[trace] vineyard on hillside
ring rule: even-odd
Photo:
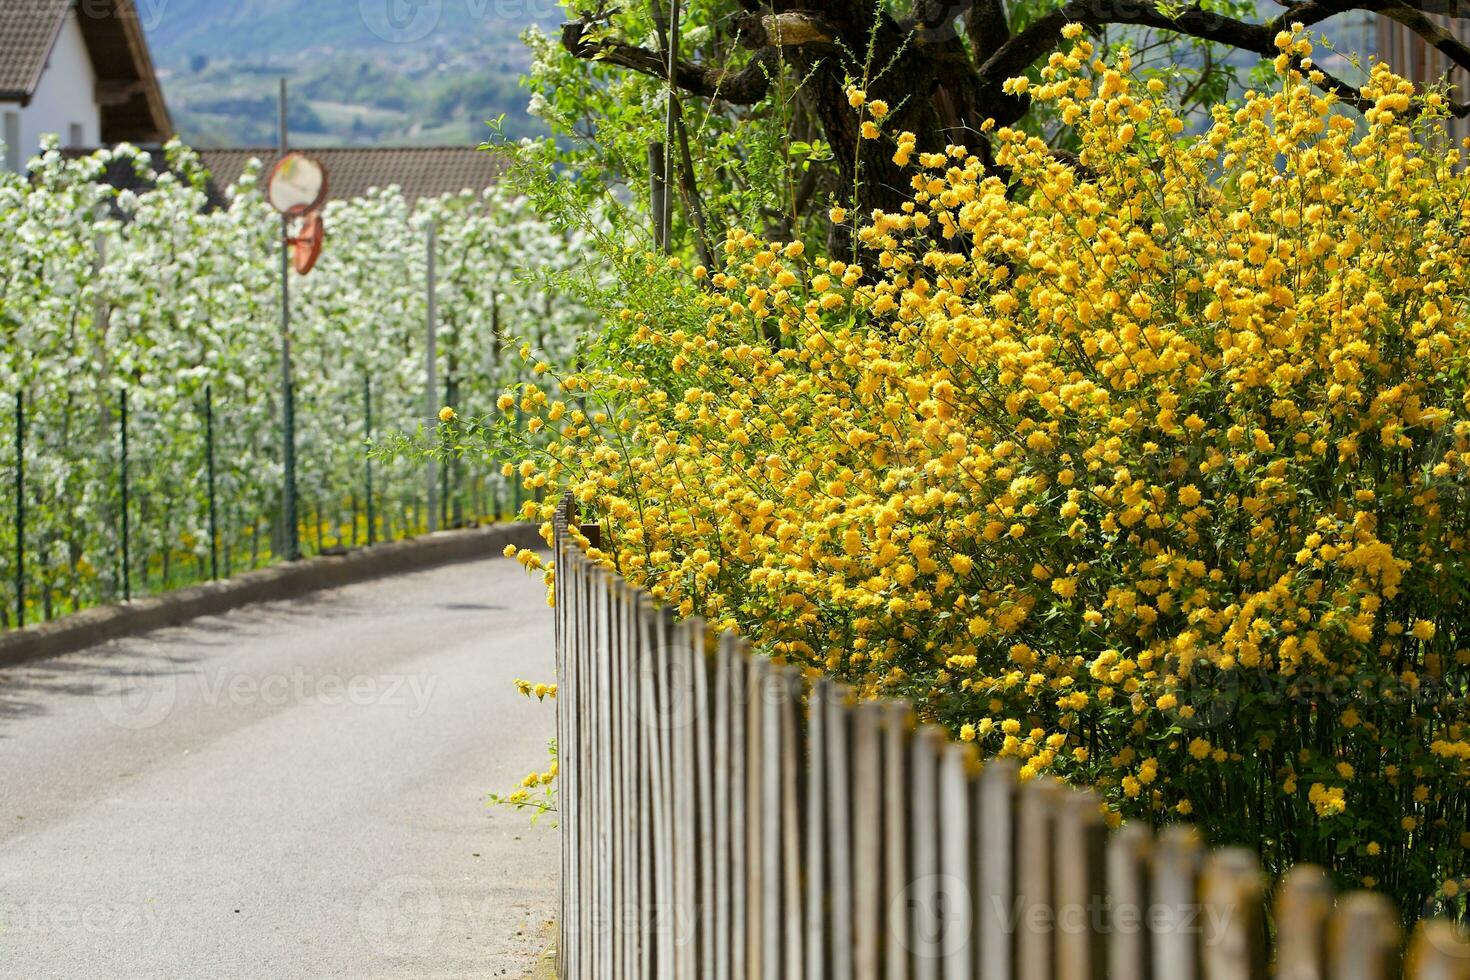
[[[162,590],[268,563],[279,550],[282,471],[279,218],[263,200],[258,171],[246,172],[223,209],[208,209],[197,157],[177,144],[169,148],[169,173],[152,173],[146,158],[126,147],[73,161],[52,150],[38,160],[31,180],[0,174],[0,471],[1,626],[46,619],[99,602]],[[300,539],[307,554],[411,535],[429,527],[494,519],[516,507],[520,491],[489,464],[445,463],[440,474],[440,513],[430,520],[425,463],[367,457],[368,442],[433,426],[426,387],[428,227],[437,226],[437,402],[468,412],[487,411],[503,386],[531,373],[527,349],[567,357],[589,315],[573,301],[550,302],[544,284],[579,254],[573,244],[505,190],[469,193],[411,204],[395,188],[326,207],[327,245],[314,273],[291,280]],[[117,158],[130,159],[152,190],[118,192],[100,179]]]

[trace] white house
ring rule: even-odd
[[[143,145],[161,144],[173,131],[133,0],[0,0],[0,139],[6,144],[0,166],[19,173],[46,134],[58,134],[64,147],[94,147],[127,141]]]

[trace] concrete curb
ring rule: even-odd
[[[251,571],[225,580],[208,583],[116,605],[92,608],[51,622],[0,633],[0,668],[57,656],[115,639],[179,624],[201,616],[218,614],[249,604],[297,597],[316,591],[437,566],[480,559],[501,553],[508,543],[521,548],[545,547],[537,526],[529,523],[512,523],[474,529],[440,532],[422,537],[359,549],[340,556],[327,556]]]

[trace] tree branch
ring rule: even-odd
[[[1041,17],[995,52],[980,68],[982,78],[1001,81],[1022,72],[1043,55],[1057,47],[1062,40],[1061,31],[1069,22],[1097,26],[1107,24],[1129,24],[1166,30],[1219,43],[1264,56],[1275,55],[1274,39],[1276,32],[1265,25],[1247,23],[1198,6],[1187,8],[1176,17],[1167,17],[1152,5],[1128,0],[1073,0],[1064,7]]]
[[[776,61],[774,49],[767,48],[755,53],[745,68],[735,71],[679,60],[675,66],[675,85],[689,93],[738,105],[750,105],[758,102],[765,96]],[[603,61],[666,81],[669,73],[661,53],[614,39],[586,39],[588,23],[580,21],[562,24],[562,45],[569,53],[584,60]]]
[[[984,80],[1003,81],[1022,72],[1044,54],[1056,48],[1063,39],[1060,31],[1074,19],[1068,12],[1070,7],[1043,15],[1018,34],[1014,35],[981,64],[979,74]]]
[[[1380,7],[1384,4],[1378,0],[1304,0],[1306,1],[1289,6],[1279,15],[1267,22],[1267,26],[1273,33],[1288,29],[1294,23],[1300,23],[1304,26],[1311,26],[1338,14],[1354,9],[1372,10]]]
[[[792,46],[830,45],[836,34],[835,29],[823,17],[800,11],[790,11],[777,14],[744,14],[735,19],[736,35],[745,47],[756,49],[772,46]]]

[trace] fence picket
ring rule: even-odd
[[[713,684],[713,885],[714,891],[713,980],[732,980],[732,939],[744,932],[734,924],[732,904],[736,889],[732,867],[731,841],[738,839],[732,832],[735,797],[733,791],[733,739],[736,729],[733,689],[735,685],[736,637],[727,633],[718,637]]]
[[[786,980],[802,980],[804,965],[804,948],[802,892],[802,794],[801,777],[803,750],[800,711],[804,681],[800,669],[787,665],[776,672],[776,685],[779,696],[781,754],[781,776],[782,918],[781,932],[784,939],[785,968],[781,976]]]
[[[940,942],[943,980],[973,980],[974,933],[973,904],[977,894],[970,861],[971,793],[971,775],[977,761],[974,747],[965,743],[948,743],[942,745],[938,778],[939,830],[939,854],[938,871],[941,881],[940,894],[943,899]]]
[[[656,836],[653,770],[654,766],[654,739],[650,728],[654,717],[652,701],[652,667],[648,653],[649,637],[649,618],[643,596],[636,595],[631,610],[631,681],[635,686],[634,702],[636,747],[635,786],[638,804],[634,830],[638,855],[638,899],[635,915],[639,931],[636,961],[639,978],[652,977],[656,953],[655,947],[658,925],[658,903],[654,862]]]
[[[1173,825],[1163,830],[1156,843],[1151,891],[1152,902],[1151,913],[1155,920],[1151,937],[1155,976],[1163,980],[1197,980],[1201,976],[1199,943],[1190,928],[1196,921],[1199,910],[1198,891],[1202,846],[1197,832],[1191,827]]]
[[[765,879],[770,873],[770,857],[765,848],[765,807],[766,783],[763,763],[766,737],[765,714],[765,681],[771,669],[770,662],[757,657],[746,664],[747,690],[746,695],[747,739],[745,788],[746,834],[746,974],[752,980],[775,980],[765,955],[766,908],[767,902]]]
[[[1430,920],[1420,924],[1416,930],[1409,954],[1408,980],[1470,980],[1470,945],[1466,941],[1464,933],[1446,920]]]
[[[612,796],[613,747],[611,721],[612,700],[604,696],[592,697],[595,739],[592,748],[594,756],[594,796],[596,805],[593,873],[595,877],[597,900],[593,910],[596,950],[594,976],[611,976],[614,959],[613,941],[614,879],[611,830],[615,805]],[[608,573],[598,565],[592,571],[591,589],[595,612],[592,621],[595,633],[591,647],[593,661],[593,689],[597,692],[609,691],[611,686],[611,585]]]
[[[754,662],[748,658],[744,641],[732,638],[728,646],[730,661],[729,685],[730,711],[730,796],[731,898],[730,959],[732,980],[744,980],[749,974],[751,928],[750,921],[752,917],[750,891],[753,863],[748,845],[751,840],[748,813],[750,799],[748,790],[753,784],[749,776],[750,690],[749,669]]]
[[[569,731],[575,712],[565,707],[574,696],[568,673],[568,631],[574,607],[570,586],[574,559],[570,552],[569,531],[569,504],[565,501],[558,509],[553,521],[553,544],[556,574],[553,583],[555,591],[554,630],[556,684],[558,688],[556,725],[558,745],[558,806],[563,826],[559,839],[562,880],[559,903],[557,968],[559,980],[567,980],[573,943],[569,925],[571,921],[571,903],[575,897],[574,887],[569,870],[575,868],[570,852],[576,825],[569,820],[568,802],[571,796],[570,757],[574,743]]]
[[[693,658],[692,693],[694,699],[692,717],[695,728],[695,765],[697,785],[697,819],[698,891],[698,937],[700,945],[699,976],[707,979],[715,976],[715,855],[708,846],[714,835],[713,768],[713,740],[711,730],[713,711],[711,700],[711,661],[706,644],[708,635],[707,626],[702,621],[694,633],[696,648]]]
[[[908,818],[910,757],[909,746],[913,731],[912,711],[908,703],[890,702],[884,709],[882,738],[883,828],[883,886],[881,914],[885,921],[885,977],[889,980],[905,980],[909,977],[910,927],[907,902],[910,871],[908,843]]]
[[[1122,826],[1109,840],[1107,852],[1107,893],[1110,900],[1107,910],[1109,976],[1152,980],[1152,961],[1146,928],[1146,917],[1149,906],[1149,866],[1153,835],[1145,825],[1131,822]]]
[[[1326,976],[1326,933],[1333,906],[1334,890],[1326,871],[1311,865],[1300,865],[1290,870],[1282,881],[1276,904],[1277,937],[1276,944],[1276,967],[1278,980],[1323,980]]]
[[[643,812],[638,795],[640,773],[637,734],[637,707],[638,679],[633,651],[636,637],[636,596],[627,584],[618,579],[616,652],[614,672],[619,711],[618,717],[619,745],[635,747],[631,753],[622,753],[619,772],[619,798],[622,808],[618,818],[617,853],[619,868],[618,906],[614,923],[618,939],[618,976],[631,980],[640,976],[639,952],[642,940],[640,861],[642,857],[640,827]]]
[[[827,975],[827,926],[829,897],[835,902],[840,900],[831,889],[827,875],[827,856],[830,846],[827,823],[828,770],[826,763],[826,735],[830,681],[820,678],[813,683],[809,694],[807,748],[808,777],[805,815],[807,827],[806,877],[807,887],[804,904],[806,941],[806,970],[809,977],[822,978]]]
[[[1100,799],[1088,790],[1066,793],[1060,805],[1055,826],[1055,851],[1054,898],[1056,905],[1056,980],[1104,980],[1107,974],[1105,938],[1100,922],[1095,921],[1100,914],[1106,891],[1106,841]]]
[[[882,872],[880,857],[883,853],[881,842],[882,805],[881,770],[882,706],[871,701],[854,705],[851,723],[850,760],[853,786],[849,802],[851,815],[853,864],[852,895],[853,974],[856,980],[876,980],[879,976],[881,933],[880,900]],[[813,974],[813,980],[818,980],[821,974]]]
[[[980,980],[1014,980],[1016,929],[1015,916],[1021,911],[1016,903],[1015,860],[1015,800],[1018,767],[1014,759],[999,759],[988,762],[977,784],[977,844],[980,854],[980,896],[976,916],[980,941]]]
[[[853,927],[851,909],[854,855],[851,839],[851,807],[850,796],[852,772],[849,763],[852,692],[843,685],[825,684],[821,688],[825,698],[825,731],[827,782],[829,888],[833,907],[830,923],[829,980],[852,980]]]
[[[564,803],[571,832],[570,865],[575,882],[571,899],[571,934],[568,952],[568,976],[579,980],[586,975],[583,965],[583,937],[587,935],[584,918],[586,911],[585,894],[586,872],[583,844],[585,822],[581,815],[582,763],[586,740],[583,736],[582,723],[586,716],[581,672],[585,629],[585,616],[578,616],[571,623],[568,654],[568,703],[572,704],[567,782],[565,786]],[[573,608],[581,611],[587,564],[580,554],[575,554],[570,565],[570,598]]]
[[[1053,893],[1053,839],[1062,790],[1052,777],[1039,776],[1021,784],[1017,799],[1017,817],[1015,854],[1017,891],[1015,928],[1017,933],[1016,974],[1019,980],[1054,980],[1054,942],[1056,903]]]
[[[1404,933],[1397,914],[1386,897],[1368,892],[1353,892],[1342,898],[1331,918],[1328,931],[1328,963],[1330,980],[1396,980],[1400,975],[1400,952]]]
[[[1206,980],[1264,980],[1267,975],[1267,928],[1264,915],[1265,888],[1258,860],[1253,852],[1240,848],[1230,848],[1213,852],[1206,861],[1201,884],[1201,899],[1207,909],[1215,909],[1224,912],[1219,923],[1207,914],[1197,924],[1205,930],[1202,936],[1203,971]]]
[[[761,867],[761,977],[776,980],[782,976],[783,950],[781,930],[784,919],[782,905],[783,895],[781,829],[782,812],[781,747],[782,716],[780,692],[782,685],[776,668],[768,662],[759,673],[761,683],[757,695],[762,703],[759,764],[759,776],[761,784],[760,814],[762,850],[757,852]]]
[[[911,910],[911,969],[914,980],[939,980],[939,970],[942,953],[942,928],[941,909],[943,899],[938,850],[939,844],[938,772],[940,751],[944,741],[943,732],[927,724],[914,733],[911,743],[911,773],[909,815],[909,843],[911,859],[911,879],[908,885],[908,904]]]
[[[642,680],[642,728],[648,767],[648,797],[651,826],[648,867],[651,877],[653,931],[651,935],[653,977],[663,980],[673,979],[674,945],[670,917],[674,905],[672,871],[668,857],[671,853],[667,738],[663,723],[666,681],[661,652],[666,644],[665,615],[644,598],[640,603],[640,676]]]
[[[696,980],[699,962],[697,868],[698,852],[696,801],[697,773],[694,767],[694,697],[693,684],[697,639],[704,629],[702,621],[690,618],[672,627],[666,658],[668,708],[664,721],[669,738],[671,781],[671,820],[674,897],[675,976],[682,980]]]

